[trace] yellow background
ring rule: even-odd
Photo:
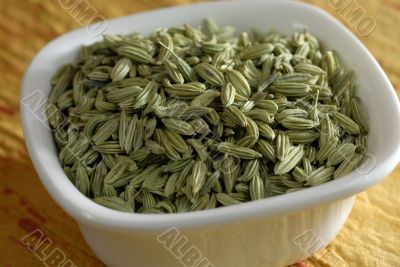
[[[70,260],[78,266],[103,266],[83,240],[76,223],[57,206],[42,186],[33,168],[24,144],[19,115],[19,93],[22,76],[33,57],[47,42],[68,31],[81,27],[71,14],[62,8],[58,1],[69,2],[66,0],[0,0],[0,190],[0,266],[43,266],[39,259],[26,248],[19,240],[34,229],[40,229],[52,242],[50,249],[60,248]],[[332,244],[319,254],[297,265],[302,266],[400,266],[400,166],[380,184],[357,196],[356,204],[345,226]],[[359,37],[381,64],[399,93],[400,85],[400,0],[358,0],[360,6],[376,20],[376,29],[367,37]],[[99,15],[111,18],[156,8],[194,2],[189,0],[120,0],[116,1],[88,0],[88,4],[97,10]],[[306,0],[321,7],[344,22],[347,27],[354,32],[353,28],[328,1]],[[86,8],[83,3],[78,8]],[[376,88],[377,95],[380,88]]]

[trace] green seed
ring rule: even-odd
[[[224,78],[223,73],[219,71],[216,67],[210,64],[204,62],[199,64],[193,69],[196,71],[197,75],[198,74],[206,81],[213,85],[221,86],[224,85]]]
[[[266,34],[257,32],[236,34],[232,26],[220,26],[210,20],[205,20],[201,28],[189,26],[161,29],[147,36],[136,33],[127,35],[105,35],[103,40],[81,48],[77,59],[59,69],[49,82],[52,88],[46,108],[46,114],[59,154],[59,160],[68,178],[82,193],[103,206],[127,212],[154,214],[197,211],[245,202],[297,191],[306,187],[320,185],[350,172],[360,163],[367,151],[368,118],[356,93],[356,84],[353,72],[346,69],[335,52],[323,49],[317,38],[306,31],[287,36],[274,31]]]
[[[133,211],[130,205],[118,197],[114,196],[113,197],[109,197],[103,196],[104,197],[100,197],[94,198],[94,201],[98,204],[102,205],[109,208],[121,211],[129,212],[133,212]]]
[[[275,166],[274,169],[274,173],[277,174],[284,174],[290,172],[297,164],[302,158],[304,154],[304,151],[302,146],[297,146],[292,148],[291,148],[288,154],[284,159],[283,161],[278,161]]]

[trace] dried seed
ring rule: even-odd
[[[143,146],[144,140],[144,129],[143,120],[139,120],[136,124],[136,131],[133,137],[133,151],[137,151],[138,150]]]
[[[348,173],[358,165],[367,150],[367,119],[358,97],[352,71],[345,70],[337,54],[322,49],[317,39],[308,32],[302,32],[287,36],[274,32],[266,34],[255,32],[251,39],[247,33],[235,35],[233,27],[222,27],[207,19],[201,29],[189,25],[160,30],[146,37],[139,34],[121,35],[105,35],[102,41],[82,47],[77,60],[60,68],[51,80],[52,89],[46,111],[49,125],[53,129],[55,142],[59,150],[59,160],[68,178],[83,193],[103,205],[114,209],[132,212],[157,214],[194,211],[234,204],[297,191],[305,187],[318,185]]]
[[[118,141],[107,141],[109,142],[104,142],[98,145],[94,146],[94,149],[104,154],[118,154],[122,152],[122,148],[120,146]]]
[[[126,113],[125,110],[122,110],[121,113],[121,115],[119,123],[119,131],[118,129],[119,137],[119,143],[122,148],[123,146],[126,135],[126,133],[129,123],[129,118]]]
[[[292,174],[294,179],[297,181],[302,183],[306,181],[308,177],[308,173],[303,169],[298,166],[296,166],[291,173]]]
[[[132,62],[127,58],[122,58],[117,61],[110,74],[110,76],[113,82],[119,81],[125,78],[128,74],[132,65]]]
[[[297,108],[293,109],[285,109],[275,116],[275,120],[278,122],[288,117],[305,118],[303,119],[308,118],[309,114],[306,110]]]
[[[194,98],[202,94],[205,90],[205,86],[202,84],[198,82],[189,82],[191,83],[181,84],[172,84],[166,87],[165,90],[170,96],[177,98],[181,98],[185,99],[185,98],[189,99]]]
[[[314,127],[318,126],[318,123],[314,121],[306,119],[293,117],[288,116],[280,121],[279,123],[285,127],[285,128],[295,130],[302,130],[316,128]]]
[[[303,73],[305,73],[313,75],[325,75],[326,73],[324,70],[315,65],[308,63],[300,63],[295,66],[294,67],[295,71]]]
[[[183,154],[188,152],[189,150],[189,148],[184,139],[178,134],[174,132],[167,129],[165,132],[166,139],[164,139],[163,143],[171,143],[172,146],[178,151]]]
[[[198,118],[193,120],[189,122],[193,127],[195,133],[198,133],[206,135],[210,132],[210,130],[209,126],[206,121],[201,118]]]
[[[52,104],[47,105],[47,109],[48,123],[55,129],[59,128],[65,119],[65,118],[56,105]]]
[[[136,151],[133,151],[129,153],[129,158],[136,161],[142,161],[147,158],[147,157],[150,153],[150,150],[146,148],[142,148]]]
[[[304,157],[302,161],[303,168],[306,173],[309,174],[313,171],[313,166],[312,166],[310,161],[309,159]]]
[[[299,182],[291,177],[289,176],[283,176],[281,181],[283,185],[289,188],[302,188],[303,186],[303,182]]]
[[[270,53],[274,50],[274,46],[273,45],[269,43],[264,43],[266,44],[259,44],[245,48],[242,52],[242,56],[241,56],[243,60],[251,60],[256,59],[262,56]]]
[[[119,118],[115,118],[117,119],[113,119],[106,122],[101,126],[98,129],[92,138],[92,141],[97,145],[104,143],[108,138],[118,130],[119,124]]]
[[[265,197],[264,193],[265,193],[264,189],[264,185],[262,180],[260,176],[258,174],[254,176],[250,183],[249,191],[252,200],[259,200],[264,198]]]
[[[209,195],[204,195],[201,197],[191,206],[190,211],[194,211],[207,209],[207,207],[209,200]]]
[[[226,107],[232,105],[234,101],[236,93],[236,90],[231,83],[227,83],[222,87],[221,92],[221,101],[225,108]]]
[[[247,162],[243,175],[237,178],[239,179],[236,179],[240,182],[248,182],[254,178],[255,176],[259,174],[259,161],[257,160],[251,160]]]
[[[104,179],[107,173],[107,168],[105,164],[104,164],[102,160],[95,168],[92,183],[91,185],[94,197],[101,197],[102,195]]]
[[[289,136],[283,132],[280,132],[276,140],[276,157],[281,161],[283,161],[288,154],[291,147],[289,139]]]
[[[153,59],[145,50],[138,48],[140,47],[128,46],[122,46],[118,48],[117,49],[117,53],[128,58],[134,62],[141,63],[150,64],[148,63],[153,63]]]
[[[186,142],[188,143],[194,148],[198,155],[201,160],[201,161],[205,161],[208,159],[208,155],[206,149],[203,144],[202,144],[200,140],[196,139],[187,139]]]
[[[360,129],[356,122],[355,123],[352,119],[345,115],[340,113],[334,113],[334,117],[339,126],[341,127],[347,132],[351,134],[360,134]]]
[[[167,128],[168,129],[175,132],[179,134],[186,135],[194,135],[195,133],[194,127],[189,123],[185,121],[177,119],[169,118],[164,118],[160,120],[162,121],[162,122]]]
[[[173,173],[169,176],[169,177],[164,188],[164,194],[166,197],[170,197],[171,196],[177,191],[177,187],[178,181],[180,174],[177,172]]]
[[[220,175],[220,171],[218,170],[217,170],[212,173],[208,173],[206,182],[200,192],[200,195],[208,194],[214,187],[214,191],[219,192],[223,191],[220,187],[218,179],[219,179]],[[215,188],[218,183],[219,187],[216,191]],[[219,190],[220,188],[221,190]]]
[[[219,152],[239,158],[246,159],[253,159],[262,157],[262,155],[258,152],[254,150],[247,148],[243,147],[239,147],[232,144],[225,142],[223,142],[218,144],[216,148]]]
[[[333,124],[328,115],[326,115],[324,119],[321,121],[320,128],[320,135],[319,142],[321,147],[325,146],[327,143],[331,142],[337,139],[335,139],[338,133],[338,130],[337,130],[335,125]]]
[[[223,109],[226,116],[236,124],[242,126],[242,127],[246,127],[247,125],[247,120],[245,115],[236,107],[231,105]]]
[[[159,40],[159,44],[162,46],[172,54],[176,59],[177,60],[176,64],[179,70],[187,81],[191,82],[196,80],[196,76],[194,71],[190,65],[185,61],[181,58],[176,55],[170,48],[161,42]]]
[[[297,164],[302,158],[304,154],[304,151],[302,146],[297,146],[291,148],[288,154],[283,161],[278,161],[275,166],[274,169],[274,173],[277,174],[284,174],[290,172]]]
[[[142,184],[146,179],[150,179],[154,176],[157,177],[161,176],[162,172],[162,167],[154,164],[150,165],[148,165],[143,171],[136,174],[130,182],[129,185],[136,187]]]
[[[335,179],[339,177],[343,176],[349,173],[355,169],[362,160],[363,156],[364,155],[358,154],[354,154],[350,157],[345,159],[334,172],[334,177]]]
[[[278,105],[274,102],[270,100],[264,99],[263,100],[257,101],[255,105],[259,108],[265,110],[269,113],[274,114],[276,114],[278,110]]]
[[[258,140],[259,136],[259,130],[257,125],[255,121],[248,117],[246,118],[247,122],[247,131],[246,135],[249,137],[251,137],[256,141]]]
[[[117,197],[118,194],[116,190],[112,185],[105,183],[103,186],[103,195],[106,197]]]
[[[245,115],[253,119],[267,124],[271,124],[274,122],[274,118],[272,114],[265,110],[259,109],[254,109],[247,111],[243,112]]]
[[[86,170],[84,166],[78,165],[77,169],[76,170],[76,178],[75,185],[80,192],[85,195],[88,196],[90,192],[90,184],[88,175]]]
[[[212,90],[207,90],[202,94],[193,99],[191,103],[192,106],[201,106],[203,107],[208,106],[213,102],[216,97],[219,97],[220,93],[216,91]]]
[[[332,179],[334,174],[335,168],[333,167],[327,167],[323,166],[319,168],[310,173],[310,174],[307,178],[307,182],[304,184],[307,185],[313,186],[318,185],[324,183]]]
[[[336,137],[333,139],[332,139],[323,145],[322,145],[320,149],[317,153],[316,156],[316,160],[320,162],[322,162],[326,160],[332,153],[336,146],[337,146],[338,140]]]
[[[257,143],[257,149],[265,158],[274,163],[276,162],[276,155],[274,147],[267,142],[267,141],[260,139],[259,139]]]
[[[214,109],[204,107],[182,106],[172,106],[168,107],[157,107],[155,111],[155,115],[158,117],[162,118],[167,117],[185,120],[189,120],[205,116],[205,115],[210,114],[213,110]]]
[[[132,171],[136,169],[137,169],[135,162],[130,159],[126,157],[118,157],[115,165],[107,174],[104,178],[104,182],[113,186],[114,186],[120,182],[121,177],[123,178],[122,174],[127,170]],[[130,180],[126,181],[129,182],[129,181]]]
[[[239,71],[235,70],[227,70],[226,73],[226,77],[227,79],[232,85],[236,90],[237,93],[242,96],[246,98],[249,98],[251,94],[251,89],[246,79]]]
[[[141,108],[145,105],[148,104],[155,95],[156,94],[158,89],[158,85],[156,82],[152,81],[151,82],[146,85],[146,86],[140,93],[137,97],[135,105],[132,107],[136,109]]]
[[[289,97],[300,97],[308,95],[312,91],[309,85],[308,84],[298,83],[284,82],[281,82],[272,84],[271,88],[274,92],[282,94]]]
[[[205,113],[205,118],[207,121],[208,122],[213,125],[218,125],[220,121],[220,117],[218,113],[213,109],[208,109],[206,115]]]
[[[311,130],[288,130],[284,132],[289,136],[289,139],[291,143],[300,144],[306,144],[311,143],[316,140],[319,136],[319,134],[318,133]]]
[[[125,151],[128,155],[133,148],[134,136],[135,135],[138,123],[138,117],[135,113],[130,120],[127,127],[126,133],[123,144],[122,146]]]
[[[152,153],[157,155],[161,155],[165,153],[165,149],[159,144],[156,142],[152,140],[146,140],[145,143],[146,148],[148,148],[151,152]]]
[[[219,203],[224,206],[234,205],[235,204],[240,204],[241,202],[229,195],[224,193],[218,193],[217,195],[216,193],[216,198]]]
[[[167,212],[165,213],[176,213],[177,211],[176,207],[175,206],[172,202],[168,201],[161,201],[157,203],[156,206],[157,209],[161,209],[165,211]]]
[[[174,50],[174,46],[173,41],[170,35],[164,32],[160,32],[159,34],[160,42],[161,42],[166,46],[161,46],[159,51],[157,61],[160,62],[165,62],[170,56],[170,52],[168,51]]]
[[[156,128],[157,124],[157,120],[154,116],[147,121],[147,122],[144,128],[144,140],[147,140],[152,137],[153,134]]]
[[[169,76],[174,83],[179,84],[183,84],[184,82],[184,78],[182,74],[180,73],[175,64],[168,60],[164,60],[164,65]]]
[[[194,68],[194,69],[199,76],[200,76],[206,81],[213,85],[220,86],[224,85],[224,77],[223,73],[219,71],[216,67],[210,64],[204,62],[199,64]]]
[[[152,193],[157,194],[158,194],[158,190],[161,190],[165,185],[167,181],[168,175],[163,175],[165,176],[160,175],[156,176],[157,175],[153,175],[145,179],[142,185],[142,188],[147,190]]]
[[[257,140],[255,137],[256,136],[246,136],[242,138],[235,144],[238,146],[244,147],[251,148],[256,144]]]
[[[149,192],[144,192],[143,195],[143,212],[148,213],[153,213],[154,210],[156,205],[156,202],[153,195]]]
[[[275,133],[273,129],[269,125],[264,123],[258,122],[257,124],[259,131],[260,136],[267,138],[269,140],[274,140],[275,138]]]
[[[339,146],[334,148],[332,152],[330,153],[328,158],[326,164],[328,167],[333,165],[337,165],[338,164],[347,158],[351,157],[355,152],[357,147],[356,146],[352,144],[344,143]]]
[[[369,129],[367,122],[367,120],[364,112],[358,100],[353,98],[351,101],[350,105],[351,105],[350,109],[351,117],[359,126],[362,132],[364,133],[368,133]]]
[[[104,196],[102,197],[98,197],[94,198],[94,200],[96,203],[106,207],[109,208],[116,210],[128,212],[133,212],[132,207],[127,203],[118,197],[114,196],[112,197],[108,197]]]
[[[191,198],[193,198],[201,189],[205,182],[206,173],[207,171],[207,167],[203,161],[198,161],[193,165],[192,174],[188,177],[188,181],[187,184],[188,188],[187,189],[190,194]]]
[[[233,189],[238,173],[237,172],[237,167],[236,163],[232,157],[225,157],[222,162],[221,169],[223,179],[225,187],[225,190],[229,193],[231,193]]]

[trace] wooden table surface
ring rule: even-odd
[[[66,257],[77,266],[104,266],[96,257],[85,242],[76,223],[51,199],[42,185],[31,163],[24,144],[19,115],[19,93],[22,76],[33,57],[47,42],[64,33],[81,26],[71,13],[63,8],[59,3],[76,2],[77,0],[60,1],[20,0],[0,0],[0,71],[1,75],[0,92],[0,260],[0,266],[46,266],[41,260],[53,250],[59,248]],[[399,206],[400,166],[380,184],[358,195],[355,206],[344,228],[334,241],[318,255],[298,264],[304,266],[400,266],[400,210]],[[354,4],[358,4],[376,24],[376,28],[367,36],[363,36],[357,27],[350,24],[334,3],[344,2],[339,0],[328,0],[324,1],[308,0],[308,2],[318,5],[341,20],[350,29],[357,34],[381,64],[391,80],[398,93],[400,89],[400,0],[375,0],[361,1],[349,0]],[[111,18],[156,8],[194,2],[189,0],[162,0],[157,1],[135,0],[121,0],[115,1],[90,0],[82,1],[77,10],[93,7],[98,13],[106,18]],[[35,237],[48,237],[49,250],[34,255],[20,239],[36,230]]]

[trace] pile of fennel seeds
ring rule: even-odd
[[[160,29],[146,38],[138,34],[126,35],[105,35],[103,41],[81,48],[79,57],[72,63],[62,67],[51,80],[52,88],[48,110],[48,120],[53,130],[55,141],[59,149],[59,159],[67,176],[80,192],[100,204],[117,210],[142,213],[172,213],[209,209],[278,195],[321,184],[349,173],[360,163],[366,150],[367,123],[355,90],[352,73],[346,71],[333,51],[324,51],[317,39],[308,32],[298,32],[289,37],[273,31],[265,35],[255,32],[236,35],[233,27],[221,27],[206,19],[201,27],[195,29],[188,24],[178,28]]]

